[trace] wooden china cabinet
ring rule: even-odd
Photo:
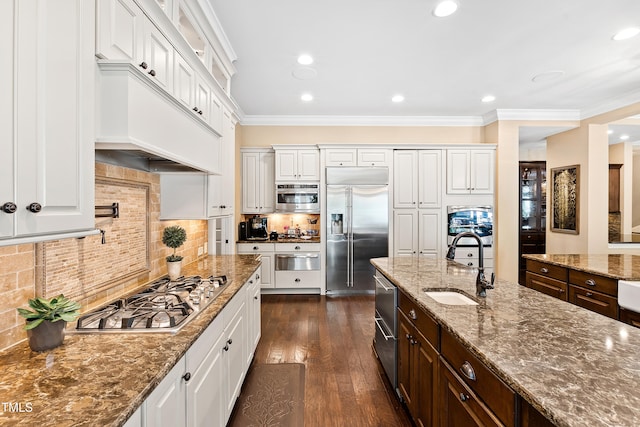
[[[530,254],[545,253],[546,207],[546,189],[547,185],[545,161],[532,161],[530,162],[520,162],[520,188],[519,205],[520,213],[519,250],[519,284],[525,285],[526,260],[522,258],[522,254]]]

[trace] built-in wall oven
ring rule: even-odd
[[[484,246],[491,246],[493,242],[493,211],[492,206],[447,206],[448,224],[448,244],[450,245],[457,234],[468,231],[474,232],[480,237]],[[463,237],[458,242],[457,246],[478,246],[477,242],[474,238]]]
[[[380,272],[376,270],[374,277],[376,283],[375,292],[375,325],[374,348],[377,355],[394,390],[397,388],[397,313],[396,309],[398,302],[397,287],[394,285],[385,277]]]
[[[319,192],[319,183],[278,183],[276,186],[276,212],[291,213],[320,213]]]

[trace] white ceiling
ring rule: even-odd
[[[435,18],[431,12],[437,0],[329,0],[312,2],[307,0],[209,0],[237,57],[231,93],[247,119],[301,116],[308,118],[334,117],[371,118],[429,117],[481,119],[500,109],[574,110],[582,118],[640,100],[640,35],[625,41],[612,41],[613,34],[623,28],[640,25],[640,0],[460,0],[459,12],[447,18]],[[292,74],[300,69],[295,59],[304,52],[316,58],[308,74],[317,74],[312,79],[299,79]],[[533,76],[554,70],[565,71],[561,77],[545,82],[532,82]],[[394,104],[389,99],[399,92],[406,97],[402,104]],[[313,93],[314,101],[306,103],[299,99],[303,92]],[[488,104],[482,103],[481,97],[494,94],[497,101]]]

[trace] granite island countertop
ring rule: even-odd
[[[524,258],[569,268],[576,270],[608,277],[619,280],[640,280],[640,255],[624,254],[522,254]]]
[[[546,417],[560,427],[640,426],[640,396],[637,391],[640,378],[640,330],[631,326],[505,280],[496,279],[495,289],[489,290],[485,299],[475,297],[475,277],[478,270],[450,261],[407,257],[372,259],[372,264],[458,339],[492,371]],[[452,288],[461,290],[480,301],[479,306],[454,306],[437,303],[422,291],[426,288]]]
[[[0,352],[0,401],[21,404],[22,412],[12,412],[0,405],[0,426],[121,426],[131,416],[183,355],[250,277],[260,265],[260,255],[244,255],[208,256],[183,267],[183,274],[204,276],[226,274],[231,281],[223,292],[203,311],[176,333],[131,333],[67,334],[62,346],[47,352],[37,353],[30,350],[27,341]]]

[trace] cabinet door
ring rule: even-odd
[[[296,181],[298,178],[298,155],[297,150],[278,150],[275,155],[275,164],[276,168],[275,173],[275,181]]]
[[[207,215],[207,211],[205,203],[207,196],[207,176],[202,174],[181,173],[177,174],[160,174],[160,220],[173,219],[206,219]]]
[[[316,149],[309,150],[298,150],[298,179],[306,181],[317,181],[320,179],[319,164],[319,151]]]
[[[273,254],[262,253],[261,256],[262,263],[261,274],[261,288],[274,288],[274,273]]]
[[[417,208],[418,190],[417,174],[418,166],[418,155],[416,150],[396,150],[394,153],[394,181],[393,188],[394,208]]]
[[[412,344],[414,327],[401,310],[398,309],[398,338],[397,345],[398,357],[397,361],[398,381],[398,388],[410,411],[414,408],[414,396],[412,376]]]
[[[471,150],[470,155],[470,189],[472,194],[493,194],[494,190],[494,173],[495,152],[492,150]]]
[[[422,150],[418,152],[418,208],[439,208],[441,205],[441,190],[442,192],[441,180],[442,173],[441,151],[439,150]]]
[[[438,369],[439,365],[438,360],[438,353],[418,331],[414,340],[415,344],[413,344],[415,371],[413,377],[415,381],[416,402],[420,402],[414,406],[414,417],[417,425],[422,426],[437,426],[438,404]]]
[[[17,12],[17,44],[15,75],[19,76],[12,92],[18,97],[14,113],[17,117],[14,144],[16,167],[16,229],[18,235],[31,235],[94,229],[94,149],[95,135],[94,122],[95,100],[95,2],[39,0],[14,2]],[[42,209],[36,213],[37,205],[31,212],[26,208],[35,202]],[[1,204],[12,200],[1,200]]]
[[[271,153],[261,153],[259,158],[260,176],[258,185],[259,197],[259,212],[264,213],[271,213],[275,212],[275,203],[276,199],[275,192],[275,154],[270,152]]]
[[[196,76],[194,87],[194,104],[192,107],[197,109],[197,113],[205,122],[210,123],[211,121],[211,91],[210,87],[203,77],[198,74]]]
[[[246,153],[242,153],[242,213],[259,213],[259,196],[260,182],[259,178],[260,168],[260,153],[254,152],[250,152]]]
[[[325,165],[329,167],[334,166],[357,166],[357,161],[356,154],[357,150],[355,149],[325,149]]]
[[[439,412],[440,420],[440,426],[445,427],[461,427],[459,426],[471,427],[475,426],[479,427],[500,426],[502,425],[489,411],[480,401],[475,394],[468,389],[457,377],[444,362],[440,358],[440,386],[439,390],[441,395]]]
[[[186,370],[185,359],[182,357],[174,367],[147,398],[144,404],[144,418],[146,427],[173,427],[182,425],[186,422],[185,405],[185,383],[183,379]]]
[[[470,154],[469,150],[447,150],[447,194],[468,194],[470,191]]]
[[[247,365],[247,368],[250,364],[261,336],[261,282],[260,280],[263,274],[259,273],[256,276],[255,282],[249,290],[250,291],[247,295],[248,299],[249,326],[248,330],[250,331],[248,339]]]
[[[230,415],[241,388],[246,371],[247,326],[246,313],[247,308],[244,300],[225,331],[226,339],[225,354],[228,377],[227,393],[226,397],[227,399],[225,412],[227,420]]]
[[[96,30],[96,56],[103,59],[128,61],[138,64],[142,59],[144,37],[143,32],[143,24],[145,17],[143,13],[133,0],[105,0],[96,2],[97,11]]]
[[[145,28],[145,49],[144,58],[148,66],[145,71],[150,78],[158,85],[169,93],[173,95],[173,47],[155,25],[149,21],[145,21],[144,30]]]
[[[224,132],[223,123],[223,107],[222,103],[218,97],[211,91],[210,106],[209,105],[210,113],[210,122],[212,127],[217,131],[222,134]]]
[[[419,240],[418,247],[420,256],[437,258],[440,252],[440,237],[441,233],[440,212],[439,210],[430,211],[421,210],[418,211],[419,219]]]
[[[4,94],[0,98],[0,149],[1,153],[0,160],[0,207],[6,203],[16,203],[14,188],[14,165],[15,153],[14,140],[15,136],[14,129],[14,96],[12,96],[14,84],[14,10],[16,2],[1,2],[0,7],[0,93]],[[13,236],[14,230],[14,220],[16,215],[0,211],[0,239]]]
[[[393,223],[394,231],[394,252],[395,256],[411,256],[415,255],[417,251],[418,236],[418,223],[417,212],[414,210],[409,210],[405,211],[401,210],[396,210],[394,213],[394,219]]]
[[[391,154],[391,150],[385,149],[357,149],[357,162],[358,166],[389,166]]]
[[[194,95],[195,79],[195,74],[193,69],[182,56],[176,53],[174,56],[174,97],[186,107],[192,110],[197,115],[200,111],[196,104]]]
[[[192,374],[190,381],[186,383],[186,426],[191,427],[210,425],[225,425],[226,421],[225,414],[227,383],[226,368],[224,364],[223,353],[226,338],[225,334],[220,334],[215,340],[206,356],[200,365]]]
[[[222,202],[221,208],[222,214],[230,215],[234,212],[235,196],[235,124],[231,117],[231,113],[225,110],[223,113],[223,135],[221,149],[221,180],[220,189],[222,193],[221,203]]]

